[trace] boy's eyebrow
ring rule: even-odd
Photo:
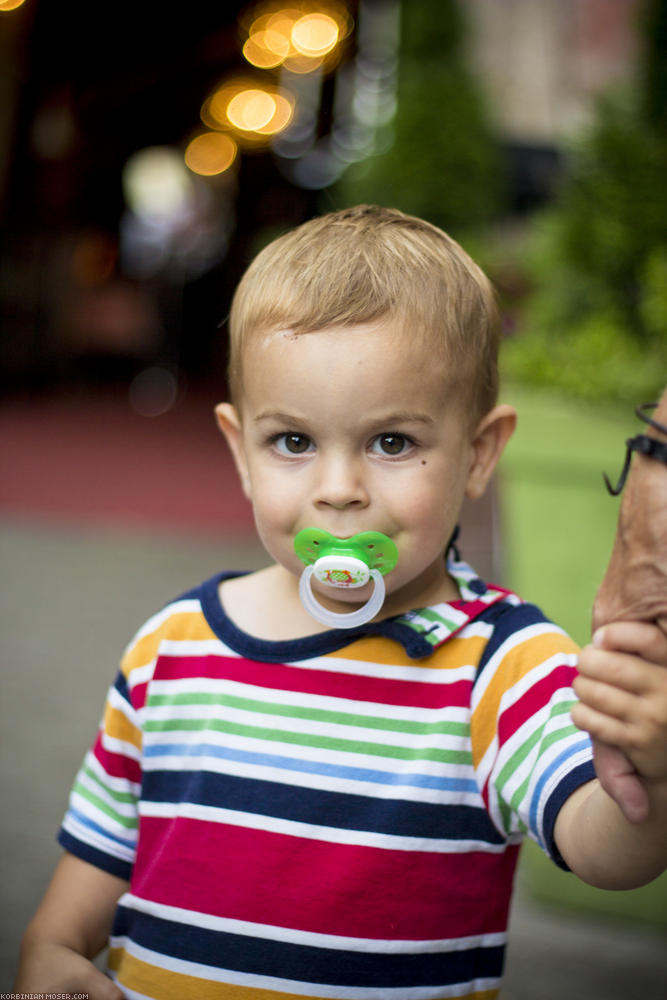
[[[255,421],[273,420],[279,423],[286,424],[294,423],[298,418],[293,414],[289,414],[279,411],[264,411],[257,414],[254,418]]]
[[[430,425],[434,423],[434,418],[430,415],[417,412],[403,411],[381,415],[377,418],[373,418],[373,424],[392,426],[395,424],[414,423],[420,423]],[[280,411],[262,411],[254,419],[258,421],[272,420],[284,424],[292,424],[304,418],[298,416]]]

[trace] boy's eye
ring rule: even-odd
[[[308,436],[297,433],[286,433],[277,436],[273,441],[274,446],[281,454],[298,455],[303,454],[309,450],[312,444],[311,440]]]
[[[375,453],[379,453],[390,456],[398,456],[408,451],[412,443],[408,438],[401,434],[393,433],[386,433],[375,438],[372,445],[372,449]]]

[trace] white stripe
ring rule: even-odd
[[[197,772],[205,770],[215,774],[221,774],[279,783],[290,786],[358,795],[376,799],[421,802],[437,805],[452,804],[480,807],[482,803],[479,791],[465,791],[426,786],[410,780],[412,774],[427,774],[425,766],[405,772],[405,780],[388,782],[365,780],[361,777],[322,774],[264,765],[256,765],[204,755],[190,757],[172,756],[152,757],[145,761],[144,771],[184,771]],[[458,780],[475,782],[475,775],[472,766],[466,768],[456,765],[441,765],[443,775]],[[400,778],[401,772],[386,771],[390,775],[396,774]]]
[[[267,730],[274,734],[282,732],[288,737],[284,742],[292,744],[291,735],[313,736],[323,739],[333,739],[350,744],[349,751],[354,752],[354,745],[360,743],[395,746],[404,749],[414,749],[416,757],[425,750],[460,750],[463,736],[435,731],[424,733],[405,732],[392,729],[368,728],[358,725],[304,718],[300,716],[265,713],[257,710],[234,707],[229,707],[227,720],[221,711],[225,706],[213,704],[155,706],[145,710],[144,724],[148,730],[148,723],[181,720],[211,720]],[[180,728],[175,724],[166,731],[181,732]],[[206,736],[207,728],[201,727],[200,736]],[[280,743],[271,736],[269,743]]]
[[[277,926],[223,917],[160,903],[140,897],[128,892],[120,898],[118,905],[159,918],[222,933],[234,934],[317,948],[355,951],[372,954],[425,954],[462,951],[482,947],[498,947],[506,945],[507,933],[493,933],[456,938],[434,939],[393,939],[367,938],[312,932],[281,926]]]
[[[148,683],[151,679],[155,669],[156,659],[154,656],[150,661],[143,665],[134,667],[129,670],[125,678],[129,691],[132,692],[134,688],[141,684]]]
[[[553,634],[561,637],[566,636],[566,632],[549,622],[542,622],[531,625],[511,634],[506,640],[496,651],[487,662],[475,686],[474,699],[474,704],[481,702],[487,689],[496,673],[499,666],[506,657],[514,652],[517,647],[539,636]],[[570,655],[562,652],[562,661],[567,663]]]
[[[62,829],[71,834],[76,840],[99,850],[108,855],[126,862],[133,863],[135,858],[134,850],[123,845],[114,840],[110,839],[82,824],[68,813],[62,822]],[[133,832],[124,830],[124,839],[131,840]],[[136,830],[133,835],[136,837]]]
[[[92,779],[85,772],[80,771],[78,775],[78,782],[90,792],[94,796],[100,799],[104,802],[115,812],[122,816],[132,818],[136,818],[136,803],[126,803],[120,802],[111,795],[107,790]],[[112,822],[110,817],[107,822]],[[72,793],[77,795],[82,793]],[[89,803],[89,808],[93,804]]]
[[[413,756],[398,757],[387,754],[360,753],[351,742],[349,749],[319,747],[288,741],[272,740],[211,731],[167,731],[159,733],[145,733],[143,745],[145,752],[150,748],[173,744],[191,745],[195,750],[205,739],[207,743],[240,752],[256,754],[261,758],[282,757],[297,761],[304,760],[334,768],[356,768],[383,771],[389,774],[402,773],[418,773],[440,775],[444,773],[443,769],[449,766],[455,768],[448,776],[455,776],[458,769],[468,765],[455,763],[448,765],[443,761],[424,759],[419,756],[419,746]],[[147,769],[156,769],[155,758],[146,754],[142,765]],[[467,740],[459,746],[463,753],[470,747]],[[264,767],[260,758],[255,766]],[[163,758],[168,759],[173,755],[165,754]]]
[[[499,754],[495,770],[500,770],[509,759],[533,736],[542,729],[540,740],[535,745],[528,756],[513,773],[512,780],[515,784],[520,784],[527,776],[528,767],[526,762],[535,754],[540,753],[546,756],[553,754],[558,755],[562,750],[563,746],[562,742],[545,748],[541,746],[552,734],[571,728],[572,722],[569,713],[559,712],[553,715],[554,707],[565,702],[571,702],[575,696],[570,689],[563,688],[533,716],[521,725],[504,744]],[[542,764],[540,770],[546,770],[549,764]],[[581,738],[577,735],[577,741]]]
[[[107,704],[105,707],[105,713],[107,708],[111,708],[123,714],[133,726],[139,730],[141,729],[141,723],[137,712],[134,707],[118,690],[114,685],[109,690],[107,697]]]
[[[155,678],[150,685],[150,696],[196,695],[201,694],[224,695],[291,707],[295,705],[308,709],[315,709],[350,715],[360,715],[374,718],[416,722],[440,722],[446,709],[448,721],[467,721],[469,714],[468,706],[459,707],[431,708],[423,706],[399,705],[360,700],[346,697],[271,688],[247,682],[222,678],[194,677],[168,680]],[[440,683],[444,686],[448,684],[475,680],[476,665],[464,665],[460,667],[438,671]],[[385,679],[390,679],[391,667],[385,667]]]
[[[141,639],[157,631],[161,625],[173,616],[184,614],[191,614],[195,613],[202,616],[201,602],[197,599],[186,599],[173,602],[150,617],[135,634],[127,648],[128,650]]]
[[[141,761],[141,750],[131,743],[111,736],[103,730],[101,737],[101,742],[104,749],[116,754],[122,755],[139,762]]]
[[[112,937],[110,943],[112,948],[122,948],[129,954],[141,961],[158,968],[208,981],[295,995],[320,998],[324,1000],[442,1000],[463,995],[467,992],[491,990],[499,986],[499,979],[478,979],[470,983],[462,983],[449,986],[378,988],[343,987],[283,979],[222,969],[182,960],[147,949],[124,937]],[[146,995],[130,990],[124,984],[119,983],[129,1000],[145,1000]]]
[[[542,789],[542,793],[538,801],[537,819],[538,823],[537,835],[544,840],[544,831],[543,822],[545,805],[555,790],[564,778],[579,766],[592,759],[592,746],[572,754],[549,778],[545,783]],[[562,745],[559,746],[562,752]]]
[[[329,673],[350,675],[362,677],[425,683],[442,684],[450,672],[448,668],[426,667],[416,663],[405,664],[383,663],[339,657],[334,654],[329,654],[295,661],[285,660],[278,665]],[[207,640],[165,640],[160,643],[160,655],[199,655]],[[243,656],[231,649],[221,642],[214,642],[209,650],[212,654],[240,660]]]
[[[498,720],[507,709],[511,707],[533,687],[543,679],[551,674],[555,667],[563,664],[568,665],[570,660],[576,661],[576,657],[561,653],[557,653],[539,662],[511,687],[503,692],[498,708]],[[498,751],[497,723],[496,723],[494,737],[479,763],[477,769],[480,785],[484,785],[495,763]],[[486,679],[486,688],[500,665],[495,656],[489,661],[489,669],[493,665],[493,669],[484,670],[481,676]],[[477,684],[473,697],[473,716],[483,703],[485,688],[481,692]],[[554,696],[559,690],[575,697],[571,688],[554,689],[552,696],[553,704],[560,700]],[[538,716],[532,716],[526,723],[534,730]],[[516,734],[512,734],[511,740],[517,745]]]
[[[137,830],[136,826],[128,828],[121,822],[110,816],[94,802],[77,790],[72,789],[69,800],[71,809],[84,816],[104,830],[104,835],[108,833],[110,837],[116,836],[121,839],[134,842],[137,836]],[[114,810],[130,819],[136,820],[137,816],[136,809],[124,813],[120,810],[116,810],[114,805]],[[74,821],[78,821],[75,816]]]
[[[555,654],[531,669],[510,688],[503,693],[498,708],[498,719],[538,683],[552,673],[555,667],[565,662],[562,654]],[[507,759],[547,718],[551,710],[551,706],[569,698],[575,698],[572,688],[556,688],[552,693],[551,700],[542,707],[539,712],[530,716],[517,731],[513,733],[503,748],[503,759]],[[497,724],[494,737],[478,765],[477,770],[481,786],[485,783],[492,768],[496,767],[498,748]],[[505,753],[505,747],[511,748]]]
[[[98,776],[100,780],[107,788],[124,793],[130,793],[139,798],[141,784],[137,782],[133,782],[123,777],[116,777],[108,774],[93,752],[89,749],[84,759],[84,764],[92,770]]]
[[[266,815],[256,814],[186,802],[177,803],[165,802],[140,802],[139,815],[168,819],[183,818],[199,820],[216,824],[224,824],[265,831],[269,833],[346,845],[412,852],[417,851],[428,853],[456,854],[477,851],[493,854],[505,851],[505,844],[493,844],[476,840],[423,838],[391,835],[311,824]]]

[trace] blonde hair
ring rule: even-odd
[[[432,224],[393,209],[362,205],[312,219],[268,244],[251,263],[237,287],[230,314],[230,349],[229,382],[232,399],[238,403],[242,394],[242,364],[244,348],[250,338],[286,329],[298,334],[368,323],[389,318],[413,341],[421,341],[452,370],[452,387],[457,389],[473,423],[494,406],[498,390],[497,359],[499,340],[499,318],[493,288],[483,272],[453,239]]]

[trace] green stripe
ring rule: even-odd
[[[137,828],[137,819],[132,817],[127,817],[116,812],[111,806],[85,786],[79,781],[75,781],[74,790],[78,793],[96,808],[127,829],[132,830]]]
[[[420,619],[432,622],[434,624],[443,625],[450,629],[458,628],[465,620],[465,618],[461,622],[448,619],[431,608],[426,607],[418,610],[417,617]]]
[[[464,764],[471,764],[471,755],[469,750],[458,751],[435,748],[412,748],[360,741],[354,741],[311,734],[294,733],[235,723],[223,720],[211,719],[179,719],[175,720],[147,720],[144,728],[147,732],[214,731],[239,736],[329,750],[408,760],[429,760],[443,763]]]
[[[85,764],[80,771],[86,775],[99,786],[111,797],[117,802],[125,804],[136,804],[138,797],[131,792],[120,792],[106,786],[93,769]]]
[[[501,790],[511,777],[519,768],[536,744],[540,743],[543,752],[554,744],[572,736],[578,732],[577,727],[570,723],[544,737],[544,726],[523,743],[506,763],[499,774],[497,786]],[[518,806],[526,794],[530,780],[530,774],[511,797],[511,804],[513,809],[518,810]],[[554,718],[563,712],[554,710],[550,718]],[[570,706],[574,703],[570,702]]]
[[[271,703],[224,694],[215,694],[194,692],[169,695],[150,695],[146,703],[148,708],[160,707],[183,706],[216,705],[270,715],[363,728],[422,735],[439,734],[466,738],[469,734],[469,724],[465,722],[453,722],[441,721],[434,723],[423,723],[413,720],[401,720],[379,717],[370,717],[360,714],[344,713],[302,706]]]
[[[428,608],[423,608],[408,616],[397,619],[402,623],[407,625],[417,632],[430,644],[434,646],[439,644],[443,640],[442,628],[446,629],[449,634],[461,627],[466,622],[456,622],[448,619]],[[430,627],[423,625],[422,621],[431,623]],[[438,628],[434,629],[435,624]]]

